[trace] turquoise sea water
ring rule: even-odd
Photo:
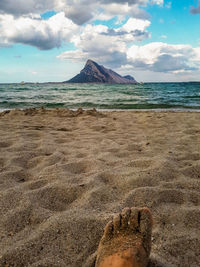
[[[37,108],[42,106],[48,108],[68,108],[75,109],[80,107],[85,108],[94,108],[108,110],[112,109],[116,110],[120,109],[124,110],[131,109],[185,109],[200,110],[200,83],[144,83],[146,84],[126,85],[91,84],[23,84],[0,84],[0,110],[11,109],[17,108],[22,109],[35,107]]]

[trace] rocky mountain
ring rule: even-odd
[[[122,78],[125,78],[131,81],[135,81],[135,80],[131,75],[127,75]]]
[[[98,65],[97,63],[89,59],[86,63],[85,67],[81,70],[80,74],[77,75],[68,81],[65,82],[72,83],[101,83],[120,84],[124,84],[137,83],[135,79],[132,76],[128,75],[123,77],[117,73],[110,69],[108,69],[103,66]]]

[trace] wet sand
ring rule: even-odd
[[[99,113],[95,111],[43,110],[36,110],[31,110],[4,112],[0,114],[0,267],[7,267],[14,266],[21,267],[25,266],[38,267],[72,267],[93,266],[96,250],[105,225],[111,217],[119,212],[125,207],[147,207],[152,210],[154,221],[151,258],[148,266],[188,266],[193,267],[200,266],[200,148],[200,113],[176,112],[136,112],[132,111]]]

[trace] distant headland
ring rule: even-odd
[[[129,75],[123,77],[117,73],[110,69],[108,69],[101,65],[101,66],[95,62],[91,60],[87,60],[85,66],[78,75],[69,80],[64,82],[65,83],[100,83],[119,84],[134,84],[138,82],[131,76]]]

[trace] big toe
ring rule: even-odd
[[[109,241],[111,238],[112,240],[113,234],[113,221],[109,221],[111,222],[108,222],[104,229],[104,233],[102,239],[102,241],[103,243]]]

